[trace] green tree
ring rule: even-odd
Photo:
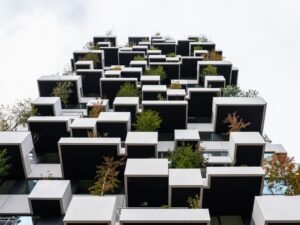
[[[7,150],[5,149],[1,150],[0,151],[0,179],[8,175],[9,171],[9,170],[11,166],[8,162],[9,162],[10,158],[7,154]]]
[[[300,195],[300,168],[295,162],[294,158],[290,157],[286,154],[275,154],[270,158],[264,161],[264,167],[266,175],[266,181],[269,189],[273,194],[273,190],[283,192],[287,195]]]
[[[137,88],[136,88],[134,84],[128,83],[126,83],[122,85],[117,93],[117,96],[120,97],[135,97],[139,96],[139,92]]]
[[[218,74],[217,69],[218,68],[212,65],[209,65],[207,66],[203,69],[202,68],[201,75],[204,80],[205,75],[206,76],[209,75],[209,76],[213,75],[217,75]]]
[[[162,120],[158,112],[150,110],[147,110],[137,115],[136,120],[136,122],[132,125],[134,126],[136,131],[157,131],[160,127]]]
[[[98,54],[89,52],[85,54],[84,57],[80,58],[80,61],[93,61],[94,67],[95,68],[97,68],[100,63],[101,62],[99,57]]]
[[[199,195],[195,195],[195,197],[189,197],[187,201],[188,207],[193,209],[200,208],[201,204],[200,206],[201,200],[200,202],[200,197]]]
[[[167,57],[176,57],[176,53],[175,52],[171,52],[167,54]]]
[[[136,55],[133,60],[136,61],[144,61],[145,59],[146,58],[140,55]]]
[[[241,87],[231,85],[227,85],[226,87],[221,89],[222,96],[225,97],[257,97],[259,96],[259,92],[256,90],[248,89],[250,90],[245,91],[240,88]]]
[[[106,193],[108,193],[112,192],[119,187],[120,181],[118,180],[119,170],[119,169],[124,163],[125,158],[121,158],[120,160],[116,160],[115,161],[113,157],[107,157],[103,157],[104,161],[103,164],[98,166],[97,167],[96,177],[95,178],[96,180],[93,186],[89,188],[90,193],[93,195],[97,195],[102,196]]]
[[[57,82],[57,86],[53,88],[52,93],[53,96],[60,97],[61,101],[65,107],[67,107],[69,102],[69,98],[72,93],[73,93],[72,88],[73,85],[72,82],[68,81],[63,81],[65,82]]]
[[[19,126],[24,127],[26,127],[28,118],[32,116],[37,115],[37,108],[32,105],[31,102],[32,102],[30,98],[20,100],[15,103],[17,104],[11,105],[0,105],[0,131],[16,131]]]
[[[177,146],[174,150],[170,152],[169,161],[170,159],[171,164],[170,164],[172,168],[205,168],[207,163],[207,159],[203,156],[204,149],[200,146],[195,149],[193,149],[191,145],[188,145],[184,146]]]
[[[153,67],[153,66],[151,67],[145,71],[143,75],[159,75],[161,80],[162,80],[166,79],[166,75],[163,67],[161,66]]]

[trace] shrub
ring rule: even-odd
[[[167,57],[176,57],[176,53],[175,52],[171,52],[167,54]]]
[[[133,60],[136,61],[143,61],[146,59],[142,56],[140,55],[136,55],[138,56],[135,56]]]
[[[8,172],[11,166],[8,162],[10,159],[10,158],[7,154],[7,150],[5,149],[1,150],[0,151],[0,179],[5,176],[8,175]]]
[[[160,127],[162,120],[158,112],[150,110],[147,110],[137,115],[136,120],[136,122],[132,125],[134,126],[136,131],[157,131]]]
[[[228,133],[237,131],[241,131],[241,129],[247,128],[247,127],[252,124],[249,122],[244,122],[243,119],[240,119],[240,115],[239,117],[236,112],[232,113],[228,113],[228,115],[225,119],[224,122],[225,124],[229,124],[228,127],[229,128]]]
[[[226,87],[221,89],[223,91],[221,91],[224,97],[257,97],[259,96],[259,92],[256,90],[252,90],[250,89],[246,91],[242,90],[241,88],[237,86],[227,85]]]
[[[203,78],[207,75],[216,75],[218,74],[217,69],[217,67],[210,65],[206,66],[203,70],[202,68],[201,75]]]
[[[208,52],[208,54],[205,54],[204,59],[204,61],[221,61],[223,60],[223,56],[220,54],[215,52],[215,51],[212,51]]]
[[[164,80],[166,77],[166,75],[163,67],[162,66],[158,66],[156,67],[151,67],[144,72],[144,75],[159,75],[161,80]]]
[[[101,61],[100,60],[99,56],[95,53],[86,53],[84,57],[80,58],[80,61],[93,61],[94,67],[94,68],[97,67],[98,63],[99,65]]]
[[[203,50],[203,47],[202,47],[198,45],[196,46],[194,46],[193,51],[198,50]]]
[[[52,94],[53,96],[60,97],[61,101],[65,107],[67,107],[69,102],[69,98],[72,93],[73,93],[72,89],[71,89],[73,85],[72,82],[68,81],[64,81],[66,82],[57,82],[57,86],[53,89]]]
[[[198,208],[200,208],[200,202],[201,204],[200,197],[199,195],[195,195],[195,197],[189,197],[187,201],[188,205],[188,207],[193,209]]]
[[[137,88],[136,88],[134,84],[128,83],[126,83],[122,85],[117,93],[117,96],[120,97],[134,97],[139,96],[139,92]]]
[[[192,149],[192,146],[186,145],[188,146],[177,146],[170,154],[169,160],[171,161],[171,167],[174,168],[205,168],[206,166],[207,161],[204,157],[203,154],[204,150],[200,147],[196,149]]]
[[[170,89],[181,89],[182,87],[182,85],[181,84],[176,82],[177,83],[171,83],[170,85]]]
[[[114,66],[110,69],[113,70],[122,70],[122,67],[120,66]]]

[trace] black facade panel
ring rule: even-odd
[[[172,192],[171,197],[172,195],[171,202],[171,207],[189,207],[187,201],[189,197],[195,198],[196,195],[200,196],[201,188],[177,188],[173,187],[172,189],[171,187]]]
[[[120,65],[126,65],[124,66],[129,67],[130,65],[130,61],[132,61],[136,56],[140,56],[144,57],[145,55],[144,53],[134,52],[119,52],[119,59]]]
[[[192,79],[197,80],[197,62],[202,60],[200,59],[202,58],[189,57],[191,58],[184,58],[184,57],[180,60],[182,60],[182,63],[180,67],[180,78],[183,79]]]
[[[155,146],[143,145],[127,145],[127,158],[154,158],[156,157],[155,152]]]
[[[97,125],[97,132],[100,132],[100,134],[106,133],[107,135],[107,137],[120,137],[123,142],[126,138],[127,134],[127,123],[123,122],[99,122],[98,120]]]
[[[166,91],[158,92],[158,91],[156,92],[144,91],[142,92],[143,96],[143,100],[159,100],[159,96],[160,96],[165,99],[166,99],[167,95],[166,97]]]
[[[190,42],[193,42],[190,40],[178,40],[177,49],[177,54],[183,56],[189,56],[189,46]]]
[[[238,72],[240,71],[236,70],[232,70],[231,81],[231,85],[232,85],[236,86],[238,83]]]
[[[235,165],[238,166],[261,166],[263,157],[262,155],[263,153],[263,146],[259,145],[255,146],[246,146],[238,145],[237,148],[236,157],[236,161]]]
[[[100,49],[104,51],[104,63],[105,67],[108,67],[114,65],[119,65],[119,48],[115,47],[104,47],[106,48],[102,48]]]
[[[128,78],[137,78],[138,80],[139,81],[140,81],[141,73],[139,72],[135,72],[121,71],[121,77]]]
[[[225,83],[221,81],[216,82],[218,81],[208,81],[208,83],[207,87],[212,88],[224,88],[224,85]]]
[[[110,42],[112,47],[116,46],[116,37],[112,37],[106,36],[108,37],[95,37],[94,36],[93,41],[95,45],[99,42]]]
[[[160,49],[158,50],[161,50],[161,54],[164,55],[166,55],[170,53],[176,53],[176,44],[155,44],[154,42],[153,47]]]
[[[131,122],[132,124],[135,120],[137,112],[137,107],[134,105],[116,105],[114,106],[115,110],[113,111],[118,112],[130,112],[131,118]]]
[[[91,132],[93,132],[93,129],[81,128],[72,128],[72,137],[88,137],[88,133]]]
[[[96,71],[87,71],[81,72],[83,71],[80,71],[76,73],[82,77],[82,86],[83,96],[86,97],[100,97],[100,86],[99,81],[102,76],[102,72]]]
[[[54,113],[54,106],[52,105],[34,105],[34,107],[35,107],[37,111],[37,115],[40,116],[55,116]]]
[[[49,216],[57,216],[62,214],[61,210],[60,201],[58,200],[30,200],[31,202],[32,210],[34,215]]]

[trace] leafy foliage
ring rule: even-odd
[[[217,69],[218,68],[212,65],[209,65],[207,66],[203,69],[202,68],[201,74],[200,74],[203,79],[205,79],[203,78],[207,75],[211,75],[209,76],[213,75],[217,75],[218,74]]]
[[[137,88],[136,88],[134,84],[128,83],[126,83],[122,85],[117,93],[117,96],[120,97],[134,97],[139,96],[139,92]]]
[[[91,138],[103,137],[107,137],[108,135],[108,133],[104,133],[91,131],[88,131],[87,134],[88,137]]]
[[[105,107],[102,103],[104,102],[102,101],[100,102],[94,103],[92,108],[90,112],[89,113],[89,117],[92,118],[98,118],[99,114],[103,111],[105,111]]]
[[[136,55],[133,60],[136,61],[144,61],[145,59],[146,58],[140,55]]]
[[[195,195],[195,197],[189,197],[187,201],[188,205],[188,207],[193,209],[200,208],[200,202],[201,204],[200,197],[199,195]]]
[[[189,145],[185,146],[178,146],[172,151],[170,153],[169,159],[171,163],[171,167],[174,168],[205,168],[207,163],[207,159],[203,156],[204,149],[200,146],[195,149],[191,148],[193,147]]]
[[[89,188],[90,193],[93,195],[97,195],[102,196],[106,193],[112,192],[119,187],[119,185],[120,181],[118,180],[119,170],[119,169],[124,163],[125,158],[121,158],[120,160],[116,160],[115,161],[113,157],[107,157],[103,157],[104,161],[103,164],[98,166],[97,167],[96,178],[95,176],[96,181],[93,186]]]
[[[114,66],[110,69],[113,70],[118,70],[116,71],[122,70],[122,67],[120,66]]]
[[[147,110],[137,115],[136,120],[136,122],[132,125],[134,126],[136,131],[157,131],[160,127],[162,120],[158,112],[150,110]]]
[[[202,47],[198,45],[196,46],[194,46],[193,51],[198,50],[203,50],[203,47]]]
[[[99,50],[99,47],[98,46],[93,43],[95,42],[89,41],[91,42],[87,42],[84,47],[85,50]]]
[[[170,89],[181,89],[182,87],[182,85],[180,83],[176,82],[175,83],[171,83],[170,85]]]
[[[31,102],[31,98],[21,100],[17,101],[15,105],[10,105],[4,106],[6,105],[0,105],[0,131],[16,131],[19,126],[26,127],[28,118],[32,116],[37,115],[37,108],[32,105]]]
[[[241,129],[247,128],[247,127],[252,124],[249,122],[245,123],[242,118],[241,120],[240,118],[241,117],[237,115],[237,112],[233,112],[235,113],[228,113],[228,116],[225,118],[224,123],[229,124],[228,127],[229,128],[228,133],[237,131],[241,131]]]
[[[91,53],[89,52],[85,54],[84,57],[80,58],[80,61],[93,61],[94,67],[94,68],[101,62],[99,57],[98,54],[94,53]]]
[[[285,195],[300,195],[300,168],[295,162],[293,157],[290,157],[285,154],[275,154],[269,159],[265,160],[264,167],[266,174],[267,179],[266,179],[268,187],[271,191],[275,189],[277,191],[284,191]]]
[[[228,85],[226,87],[221,89],[223,91],[221,91],[224,97],[257,97],[259,96],[259,92],[256,90],[251,90],[243,91],[240,87],[236,86]]]
[[[73,93],[72,89],[71,89],[73,85],[72,82],[68,81],[63,81],[65,82],[57,82],[57,86],[53,89],[52,94],[53,96],[60,97],[61,101],[65,107],[67,107],[69,102],[69,98],[72,93]]]
[[[163,67],[162,66],[159,66],[155,67],[151,67],[144,72],[144,75],[159,75],[162,81],[163,80],[166,78],[166,75]]]
[[[167,57],[176,57],[176,53],[175,52],[171,52],[167,54]]]
[[[165,101],[166,99],[160,92],[157,96],[157,100],[161,101]]]
[[[220,54],[215,52],[215,51],[212,51],[208,52],[208,54],[205,54],[204,59],[204,61],[221,61],[223,60],[223,56]]]
[[[8,172],[11,166],[11,165],[7,163],[9,162],[10,158],[11,157],[7,156],[7,150],[6,149],[0,150],[0,178],[5,176],[8,175]]]

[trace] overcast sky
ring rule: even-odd
[[[84,43],[91,40],[94,35],[101,35],[111,28],[118,37],[118,44],[125,44],[128,35],[151,35],[157,32],[176,38],[183,38],[189,35],[205,34],[217,43],[217,48],[222,49],[226,58],[239,68],[239,85],[245,89],[257,89],[262,97],[268,102],[265,126],[265,131],[275,143],[282,143],[290,154],[300,160],[300,149],[298,144],[300,137],[300,124],[299,120],[300,110],[300,75],[299,71],[300,63],[300,0],[194,0],[152,0],[148,1],[138,0],[50,0],[46,1],[34,0],[0,0],[0,103],[5,104],[14,103],[16,99],[27,97],[35,98],[38,94],[37,81],[38,76],[60,72],[68,65],[74,50],[82,49]]]

